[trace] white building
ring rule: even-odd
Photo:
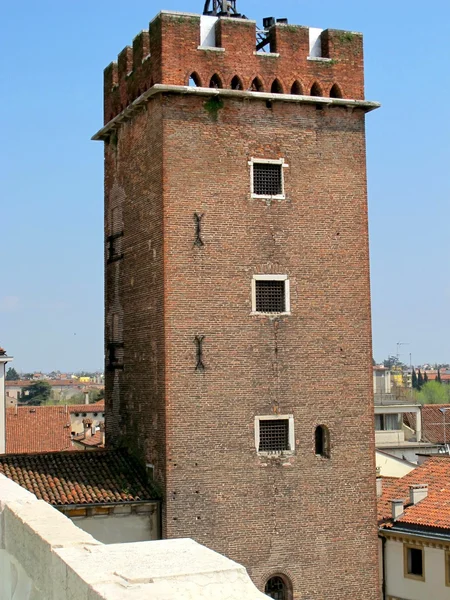
[[[397,480],[378,480],[383,487],[378,502],[378,511],[380,530],[380,572],[382,580],[383,597],[387,600],[448,600],[450,596],[450,506],[449,501],[450,479],[450,456],[434,456],[405,476]]]

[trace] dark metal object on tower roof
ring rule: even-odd
[[[236,5],[236,0],[206,0],[205,2],[203,14],[205,15],[218,16],[239,17],[246,18],[237,12]]]
[[[266,51],[265,48],[270,42],[270,28],[277,23],[282,24],[288,24],[288,18],[281,18],[267,17],[263,19],[263,29],[257,29],[257,43],[256,50],[258,51],[262,50]]]

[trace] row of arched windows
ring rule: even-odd
[[[323,97],[326,95],[321,85],[317,82],[313,83],[309,91],[305,90],[300,82],[296,79],[291,85],[290,90],[284,90],[283,86],[277,77],[272,83],[270,89],[270,93],[289,93],[295,95],[306,95]],[[251,83],[248,91],[265,92],[264,85],[259,77],[255,77]],[[210,79],[208,87],[218,89],[223,89],[223,81],[216,72]],[[342,90],[338,84],[334,82],[327,95],[332,98],[343,98]],[[230,89],[235,90],[244,90],[244,86],[242,81],[237,74],[231,79]],[[203,87],[200,77],[195,71],[189,76],[189,86],[194,87]]]

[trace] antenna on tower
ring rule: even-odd
[[[206,15],[214,16],[243,17],[237,12],[236,5],[236,0],[206,0],[205,2],[203,14]]]

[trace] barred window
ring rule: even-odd
[[[284,199],[284,176],[283,172],[284,168],[288,167],[283,158],[279,159],[262,159],[252,158],[249,162],[251,169],[251,189],[252,197]]]
[[[285,312],[285,281],[263,280],[256,280],[256,312],[273,313],[280,313]]]
[[[289,419],[273,419],[271,420],[261,420],[259,423],[259,446],[258,451],[263,452],[278,452],[290,450],[289,445]]]
[[[285,314],[290,312],[290,304],[289,293],[290,287],[287,275],[254,275],[252,283],[252,312],[256,314]]]
[[[253,166],[253,193],[259,195],[275,196],[283,193],[282,188],[282,164],[275,164],[255,163]]]

